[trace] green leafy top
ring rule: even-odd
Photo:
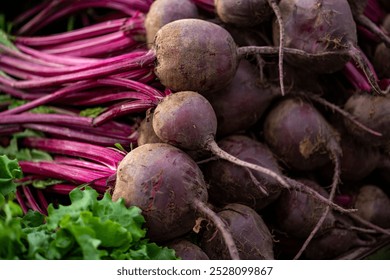
[[[46,152],[36,149],[20,148],[18,144],[18,140],[22,138],[29,137],[39,137],[43,135],[38,132],[30,130],[25,130],[25,131],[13,134],[9,144],[7,147],[0,146],[0,154],[5,155],[12,159],[23,160],[35,161],[48,160],[53,160],[50,154]],[[1,169],[0,172],[4,172]]]
[[[138,207],[126,207],[123,200],[113,201],[107,192],[99,201],[97,192],[88,186],[84,189],[76,188],[70,194],[71,205],[65,206],[61,205],[57,209],[51,204],[48,209],[48,216],[46,217],[37,212],[30,211],[25,216],[21,215],[20,207],[12,201],[6,201],[5,197],[0,194],[0,244],[10,244],[6,246],[0,246],[0,259],[124,259],[160,259],[177,259],[173,250],[153,244],[145,237],[146,231],[143,227],[145,221]]]
[[[21,169],[19,165],[18,164],[17,160],[13,159],[9,159],[6,155],[0,155],[0,194],[4,196],[16,191],[16,186],[15,179],[19,179],[22,178],[23,174]]]

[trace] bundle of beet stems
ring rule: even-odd
[[[113,200],[124,199],[127,206],[136,205],[142,209],[150,240],[174,247],[178,255],[191,259],[335,259],[355,248],[371,248],[390,235],[390,202],[388,189],[390,164],[390,100],[387,94],[390,88],[390,68],[384,64],[390,57],[390,18],[386,1],[350,1],[248,0],[244,1],[180,0],[140,1],[136,0],[90,1],[59,0],[42,2],[10,18],[13,28],[0,34],[0,128],[1,150],[18,160],[24,175],[18,182],[17,200],[25,213],[30,209],[46,214],[47,204],[66,201],[66,195],[77,186],[90,185],[100,193],[111,192]],[[22,150],[45,155],[46,158],[22,157]],[[67,22],[75,27],[67,31],[60,23]]]

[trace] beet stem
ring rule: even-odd
[[[193,201],[193,205],[192,205],[195,209],[195,210],[199,212],[208,219],[212,221],[213,223],[218,229],[222,235],[229,252],[232,259],[233,260],[238,260],[240,259],[239,255],[238,250],[235,243],[230,231],[225,222],[213,211],[203,202],[198,199],[194,199]]]
[[[221,158],[233,163],[234,164],[249,168],[262,173],[271,177],[279,182],[284,188],[289,189],[291,188],[284,178],[271,170],[267,168],[262,167],[258,165],[247,162],[239,159],[231,155],[220,148],[214,140],[211,140],[206,143],[206,149],[210,151],[214,154]]]

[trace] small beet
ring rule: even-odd
[[[157,242],[161,242],[175,239],[191,231],[195,224],[196,218],[200,215],[211,221],[220,230],[226,243],[226,248],[233,259],[239,258],[236,246],[230,233],[223,222],[206,204],[208,198],[207,189],[202,172],[194,161],[185,153],[177,148],[165,143],[154,143],[141,145],[128,153],[118,166],[116,182],[112,197],[113,201],[123,198],[127,206],[134,205],[140,207],[145,218],[149,238]]]
[[[113,194],[113,201],[123,197],[127,206],[136,205],[140,207],[145,218],[149,236],[152,240],[163,241],[173,239],[190,231],[195,224],[196,216],[195,212],[191,206],[192,200],[197,199],[206,202],[208,198],[207,190],[204,180],[203,175],[198,167],[188,155],[176,148],[167,144],[161,143],[147,144],[138,147],[127,154],[118,167],[116,184]]]

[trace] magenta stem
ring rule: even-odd
[[[32,210],[39,212],[42,214],[44,214],[44,212],[39,205],[35,199],[29,187],[27,186],[21,186],[21,187],[26,198],[28,203]]]
[[[24,124],[23,127],[26,128],[31,129],[49,134],[49,135],[70,140],[75,140],[84,142],[96,145],[105,146],[112,146],[117,143],[123,145],[128,145],[132,143],[136,142],[136,140],[131,138],[125,138],[127,139],[120,138],[116,138],[108,136],[104,136],[93,134],[94,133],[85,132],[79,129],[74,129],[65,127],[48,125],[30,124]]]
[[[31,174],[40,175],[49,178],[59,179],[68,181],[72,183],[79,184],[87,184],[91,183],[96,186],[105,187],[106,183],[107,175],[103,173],[97,171],[93,171],[89,169],[61,164],[53,162],[43,161],[39,162],[19,161],[19,164],[22,169],[23,173],[27,174]]]
[[[96,127],[107,122],[115,118],[129,114],[144,112],[149,109],[152,108],[156,107],[157,104],[153,102],[144,100],[134,100],[136,101],[132,101],[121,104],[118,104],[111,107],[100,115],[94,119],[93,123]]]
[[[56,156],[54,159],[57,163],[80,167],[88,169],[100,171],[100,172],[105,173],[109,176],[113,174],[113,172],[116,173],[112,170],[106,166],[89,161],[74,158],[63,156]]]
[[[43,47],[49,45],[64,44],[62,43],[73,42],[79,40],[107,34],[115,31],[123,25],[127,20],[126,18],[118,19],[101,23],[99,23],[72,31],[52,35],[44,36],[29,36],[31,37],[23,36],[17,36],[14,41],[25,45],[32,46]]]
[[[355,89],[359,89],[364,91],[369,92],[372,90],[371,86],[368,82],[364,74],[360,71],[359,70],[353,62],[347,62],[343,69],[343,72],[345,76],[348,80],[354,87]]]
[[[56,64],[59,64],[67,66],[81,66],[84,64],[98,63],[97,62],[102,60],[103,59],[93,58],[72,57],[66,56],[54,55],[50,54],[37,50],[33,49],[21,44],[16,44],[17,47],[20,51],[25,53],[37,59],[37,58],[44,61],[50,61]]]
[[[48,202],[47,201],[42,190],[39,189],[35,189],[37,197],[40,207],[43,210],[43,214],[46,215],[47,215]]]
[[[63,140],[46,138],[30,137],[24,139],[23,143],[26,147],[39,149],[47,152],[88,159],[97,162],[106,166],[110,169],[116,171],[119,162],[123,159],[123,155],[111,149],[91,144],[78,142],[77,141]]]
[[[100,67],[68,74],[60,75],[55,77],[51,77],[32,80],[22,81],[12,81],[9,85],[13,87],[20,88],[34,88],[52,86],[89,79],[95,79],[110,75],[143,67],[153,67],[152,65],[155,59],[155,55],[153,51],[149,51],[142,56],[134,59],[128,60],[121,60],[114,63]],[[115,61],[119,59],[118,57],[115,57]]]
[[[25,202],[25,201],[22,194],[20,193],[22,192],[21,188],[17,188],[16,193],[16,199],[18,203],[21,207],[24,214],[26,214],[27,213],[29,209]]]

